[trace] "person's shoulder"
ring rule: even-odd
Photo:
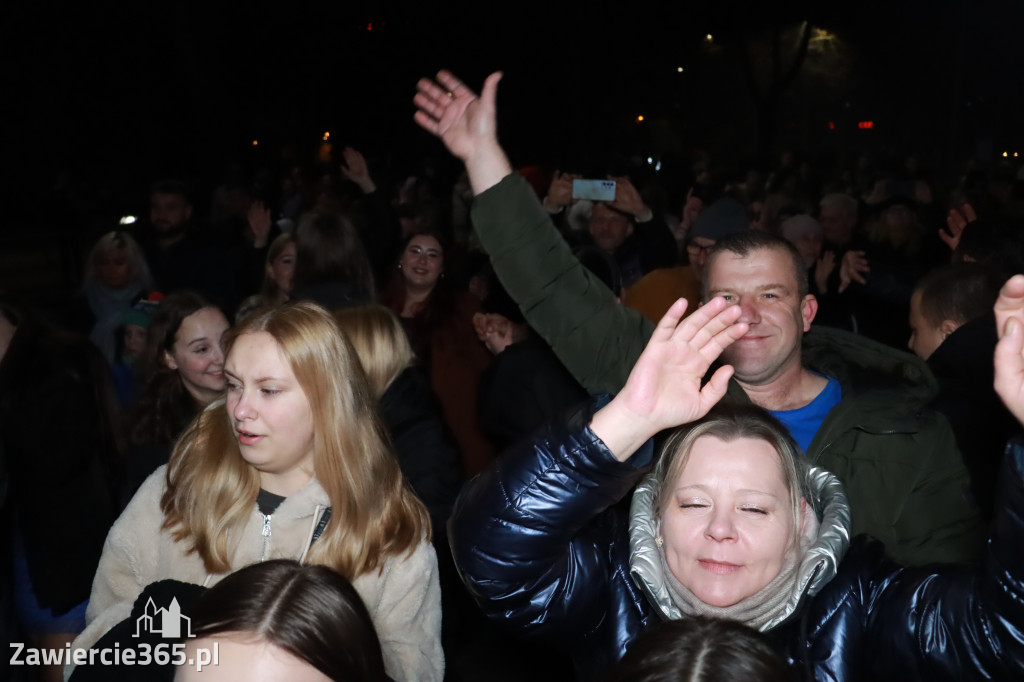
[[[809,369],[839,380],[843,388],[844,399],[867,392],[881,392],[874,398],[881,401],[886,393],[892,396],[894,402],[911,406],[927,403],[937,391],[937,381],[925,362],[914,355],[849,331],[822,326],[814,326],[804,335],[802,352],[804,365]]]
[[[875,590],[882,588],[896,578],[903,567],[896,563],[887,553],[884,543],[867,535],[860,534],[852,538],[848,549],[839,563],[835,575],[813,598],[812,607],[814,612],[822,615],[811,619],[817,627],[834,615],[859,604],[865,607],[871,600],[871,593]]]
[[[431,576],[436,576],[438,570],[436,553],[432,544],[424,536],[418,543],[401,551],[392,553],[375,569],[364,573],[356,577],[352,584],[365,596],[380,593],[381,590],[394,590],[398,586],[410,586],[425,580],[429,581]]]
[[[126,512],[134,506],[160,500],[167,489],[167,465],[163,464],[158,467],[147,477],[139,488],[126,510]]]
[[[161,504],[162,498],[167,489],[166,465],[162,465],[146,478],[116,521],[108,537],[108,543],[125,546],[128,551],[137,551],[143,548],[135,546],[139,541],[154,542],[163,525],[164,517]]]

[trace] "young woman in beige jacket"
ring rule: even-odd
[[[386,442],[360,363],[328,312],[309,302],[256,312],[224,336],[226,398],[209,406],[182,435],[168,464],[150,476],[109,533],[93,586],[85,629],[73,647],[89,648],[109,629],[129,615],[134,601],[148,583],[167,578],[209,586],[244,565],[284,557],[327,566],[349,579],[364,600],[380,637],[388,676],[396,680],[442,680],[444,668],[440,639],[440,595],[435,554],[429,542],[430,526],[425,509],[407,487]]]

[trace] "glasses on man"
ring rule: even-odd
[[[687,253],[692,256],[697,256],[699,255],[706,256],[708,252],[713,246],[713,244],[703,245],[692,241],[686,244]]]

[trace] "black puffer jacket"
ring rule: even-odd
[[[586,425],[591,415],[580,414],[566,426],[554,427],[506,454],[491,470],[468,483],[459,499],[450,524],[452,549],[464,581],[487,615],[511,628],[556,641],[571,649],[582,680],[601,679],[624,652],[629,642],[660,617],[631,578],[627,516],[613,506],[631,490],[651,460],[651,444],[620,464]],[[999,513],[980,568],[946,565],[903,568],[887,558],[881,544],[863,536],[855,539],[833,578],[815,596],[807,599],[790,619],[768,633],[803,679],[846,681],[859,680],[1024,680],[1024,507],[1024,441],[1009,448]]]

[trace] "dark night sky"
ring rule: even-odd
[[[438,147],[410,123],[415,79],[447,65],[476,87],[490,70],[505,69],[499,105],[502,136],[516,161],[559,161],[617,142],[657,148],[657,122],[684,151],[701,148],[742,158],[752,143],[752,101],[728,48],[732,40],[756,34],[755,28],[807,20],[840,36],[855,57],[853,69],[822,88],[798,82],[780,110],[780,144],[808,147],[907,144],[938,159],[954,147],[964,159],[981,138],[990,138],[994,149],[1024,142],[1020,129],[1023,4],[1014,0],[797,3],[732,2],[644,3],[605,0],[487,5],[480,2],[416,2],[279,3],[250,5],[185,2],[170,4],[6,2],[0,12],[0,106],[8,199],[25,211],[38,203],[59,170],[91,180],[93,190],[115,201],[138,196],[154,177],[173,173],[211,184],[230,160],[269,160],[288,142],[305,155],[327,129],[335,142],[355,144],[395,172]],[[841,120],[842,127],[863,116],[878,120],[875,137],[822,137],[827,120]],[[710,32],[723,47],[717,55],[709,52],[701,37]],[[639,132],[632,119],[643,112],[653,126]]]

